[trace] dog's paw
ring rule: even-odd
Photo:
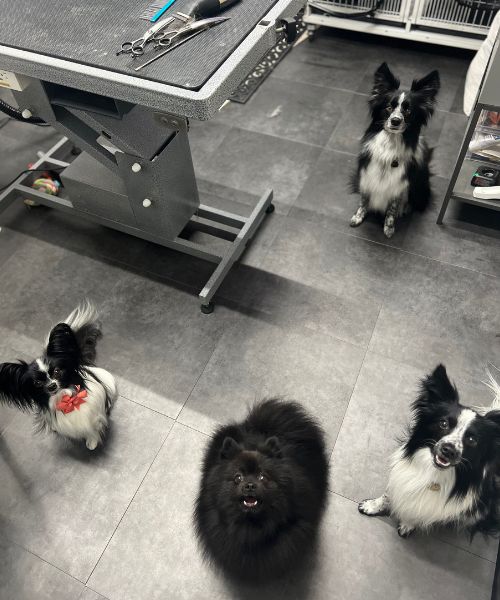
[[[403,538],[407,538],[414,532],[415,528],[409,525],[401,524],[400,524],[397,530],[399,536]]]
[[[357,213],[353,215],[350,221],[350,226],[352,227],[356,227],[362,224],[362,223],[364,219],[364,215],[361,215]]]
[[[97,440],[93,438],[90,438],[86,440],[86,447],[90,450],[95,450],[98,444],[98,442]]]
[[[393,236],[395,232],[395,228],[394,225],[390,225],[386,224],[385,226],[384,224],[384,234],[389,240]]]
[[[376,516],[383,515],[387,514],[387,508],[381,504],[380,499],[368,499],[363,501],[358,504],[358,511],[363,514],[369,516]]]

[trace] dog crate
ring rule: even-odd
[[[460,34],[478,34],[482,37],[486,36],[489,27],[495,15],[495,11],[482,9],[480,2],[469,3],[473,6],[469,6],[460,3],[455,0],[416,0],[415,21],[416,26],[427,27],[446,30]]]
[[[308,0],[304,16],[308,29],[309,38],[313,40],[317,27],[327,26],[388,36],[398,38],[476,50],[486,35],[496,12],[495,0]]]

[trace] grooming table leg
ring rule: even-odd
[[[213,313],[214,306],[211,301],[232,266],[240,257],[267,213],[273,212],[274,206],[272,203],[273,194],[272,190],[267,190],[263,195],[252,212],[250,216],[246,219],[231,248],[222,259],[215,270],[207,283],[199,295],[201,302],[201,309],[203,313],[208,314]],[[209,212],[205,209],[205,213]]]

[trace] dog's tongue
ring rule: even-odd
[[[243,500],[244,505],[247,507],[254,507],[258,504],[258,500],[256,498],[252,497],[245,497]]]
[[[436,455],[437,462],[442,466],[446,467],[450,465],[450,462],[447,460],[443,458],[438,455]]]

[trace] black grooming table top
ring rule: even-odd
[[[187,89],[198,90],[233,52],[242,41],[275,4],[278,0],[242,0],[222,13],[231,19],[206,31],[137,73],[134,68],[154,55],[150,43],[144,56],[134,59],[127,55],[115,56],[122,42],[139,38],[153,24],[139,17],[151,3],[146,0],[81,0],[80,4],[75,5],[73,0],[0,0],[0,45],[9,46],[19,49],[155,81]],[[162,18],[178,11],[188,13],[195,0],[177,0]]]

